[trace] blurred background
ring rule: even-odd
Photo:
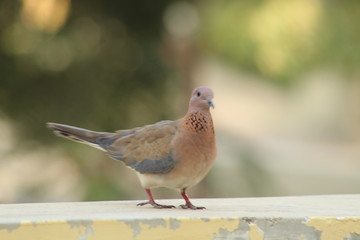
[[[48,120],[100,131],[111,131],[136,127],[165,119],[177,119],[185,114],[191,89],[202,84],[214,89],[216,108],[212,111],[216,129],[218,145],[217,161],[208,176],[198,185],[189,191],[189,196],[212,198],[323,194],[360,194],[360,2],[355,0],[246,0],[210,1],[136,0],[107,1],[101,0],[82,1],[60,0],[1,0],[0,7],[0,203],[64,201],[125,200],[147,199],[134,173],[102,152],[87,146],[56,137],[44,126]],[[179,194],[173,190],[159,189],[154,192],[156,198],[179,198]]]

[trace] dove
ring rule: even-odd
[[[141,127],[113,132],[98,132],[63,124],[48,122],[47,126],[54,131],[55,135],[63,137],[98,148],[106,152],[110,157],[123,163],[136,172],[142,186],[145,190],[150,200],[137,204],[141,206],[149,204],[156,208],[176,208],[172,205],[163,205],[156,203],[150,189],[164,187],[178,190],[185,201],[185,204],[179,206],[184,209],[205,209],[205,207],[194,206],[187,195],[186,190],[200,182],[206,176],[214,162],[216,157],[216,146],[215,133],[211,114],[210,113],[210,107],[214,108],[213,99],[214,95],[213,91],[207,87],[198,87],[192,93],[189,103],[188,110],[184,117],[175,121],[167,120],[162,121]]]

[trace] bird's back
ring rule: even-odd
[[[178,133],[178,128],[180,120],[176,121],[162,121],[157,123],[134,129],[117,131],[115,140],[106,150],[112,158],[123,161],[128,166],[141,173],[164,173],[170,171],[173,167],[175,163],[175,160],[172,155],[172,144],[173,140]]]

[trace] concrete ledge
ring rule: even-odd
[[[360,195],[334,195],[332,196],[317,196],[257,198],[215,199],[194,199],[193,204],[201,206],[207,206],[207,210],[155,209],[146,206],[142,207],[135,206],[139,201],[55,203],[13,204],[0,204],[0,240],[18,240],[26,239],[43,240],[47,239],[56,240],[65,240],[78,239],[83,240],[162,239],[248,239],[252,240],[275,239],[292,239],[351,240],[360,239]],[[182,204],[182,200],[169,200],[158,201],[164,204]]]

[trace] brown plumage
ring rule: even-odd
[[[137,205],[141,205],[150,204],[157,208],[170,208],[175,207],[170,205],[160,205],[155,202],[150,189],[160,187],[166,187],[180,190],[185,202],[182,208],[199,209],[203,209],[203,207],[197,207],[192,204],[188,198],[185,190],[201,181],[209,171],[215,159],[216,151],[215,134],[212,119],[209,108],[213,106],[212,100],[213,96],[212,89],[205,87],[199,87],[194,90],[190,99],[188,111],[183,118],[175,121],[162,121],[154,124],[127,130],[120,130],[113,133],[101,132],[97,132],[61,124],[53,123],[47,123],[47,126],[53,130],[56,135],[64,137],[96,147],[108,153],[110,157],[121,161],[127,166],[136,172],[149,197],[149,201]]]

